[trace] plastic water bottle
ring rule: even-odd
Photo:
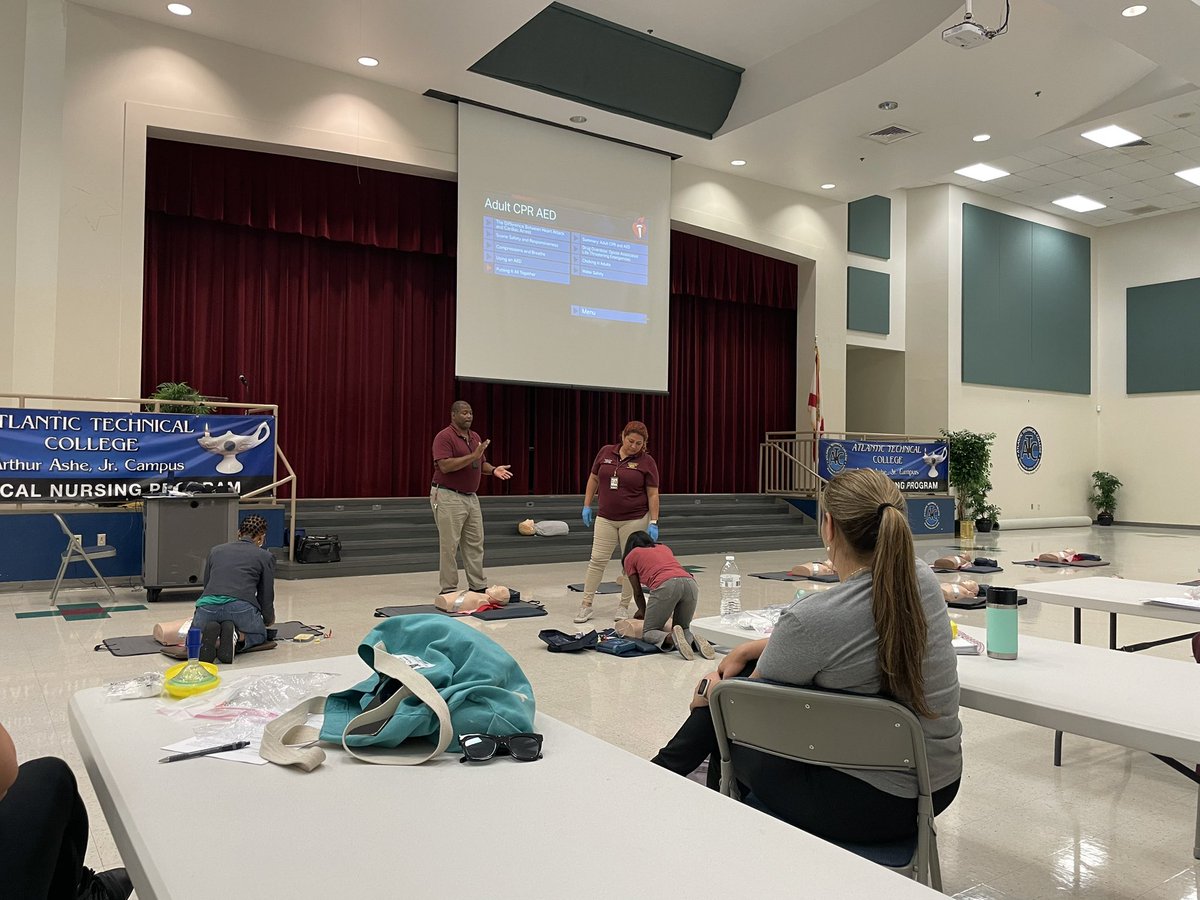
[[[733,624],[741,611],[740,593],[741,585],[741,577],[733,554],[725,556],[725,563],[720,574],[720,611],[723,624]]]

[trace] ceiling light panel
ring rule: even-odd
[[[1080,195],[1074,195],[1054,200],[1054,204],[1076,212],[1084,213],[1106,208],[1106,205]]]
[[[1176,171],[1176,176],[1190,182],[1200,187],[1200,167],[1197,167],[1177,172]]]
[[[1141,140],[1141,136],[1116,125],[1110,125],[1081,134],[1081,137],[1110,148],[1122,146]]]
[[[1003,177],[1008,176],[1010,173],[1001,169],[981,163],[969,166],[956,170],[955,173],[978,181],[985,182],[991,181]]]

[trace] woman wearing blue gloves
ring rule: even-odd
[[[595,458],[586,485],[582,514],[585,526],[594,528],[593,546],[585,580],[585,588],[581,606],[573,621],[580,624],[592,618],[594,596],[603,578],[604,570],[614,551],[623,547],[633,533],[645,530],[654,541],[658,539],[659,497],[659,473],[655,461],[646,451],[648,432],[643,422],[631,421],[623,429],[620,443],[603,446]],[[622,593],[615,619],[625,618],[630,614],[633,595],[632,586],[622,574],[620,581]],[[595,514],[591,506],[595,498],[599,498],[599,515]]]

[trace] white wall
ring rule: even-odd
[[[944,396],[946,428],[996,433],[993,456],[991,501],[1003,509],[1002,518],[1038,518],[1088,514],[1086,499],[1090,473],[1098,466],[1099,427],[1095,410],[1096,352],[1095,304],[1093,300],[1092,395],[1078,395],[967,384],[962,382],[961,302],[962,294],[962,203],[968,203],[1093,238],[1093,299],[1096,290],[1094,230],[1075,222],[952,186],[938,186],[909,192],[909,334],[907,360],[908,431],[926,434],[942,425],[938,420]],[[1044,460],[1037,471],[1028,475],[1017,466],[1015,448],[1018,432],[1027,425],[1037,428],[1043,440]]]
[[[951,215],[949,219],[951,245],[957,249],[950,258],[948,320],[950,336],[949,428],[996,432],[997,436],[993,449],[992,500],[1011,518],[1037,518],[1090,514],[1086,500],[1092,471],[1096,470],[1099,458],[1099,426],[1095,405],[1097,363],[1096,318],[1096,231],[1080,223],[950,186]],[[1092,238],[1091,395],[1080,395],[964,384],[961,379],[961,296],[962,274],[961,238],[962,226],[961,206],[964,202]],[[1037,429],[1043,441],[1043,461],[1035,473],[1027,474],[1017,465],[1015,449],[1017,435],[1027,424]]]
[[[25,0],[0,0],[0,391],[11,389],[16,284],[17,207],[19,188],[21,129],[25,54],[26,10]]]
[[[1101,229],[1097,238],[1099,283],[1099,353],[1103,363],[1098,372],[1101,450],[1098,467],[1116,475],[1125,485],[1118,494],[1118,520],[1174,524],[1200,525],[1200,482],[1194,476],[1200,433],[1200,394],[1195,392],[1164,394],[1126,395],[1126,288],[1200,277],[1200,210],[1192,210]]]

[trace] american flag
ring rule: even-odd
[[[811,387],[808,399],[808,404],[813,435],[813,460],[817,458],[817,442],[824,430],[825,425],[821,409],[820,386],[820,359],[818,346],[814,342],[814,367]]]

